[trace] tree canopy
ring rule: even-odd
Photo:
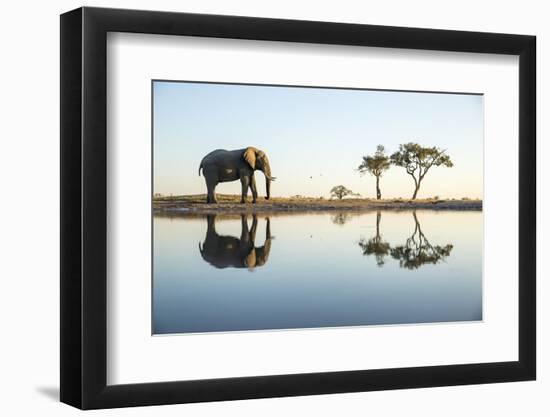
[[[342,185],[338,185],[333,187],[330,191],[331,195],[331,197],[335,197],[341,200],[345,197],[349,195],[358,195],[351,190]]]
[[[381,176],[384,171],[390,168],[390,161],[389,157],[385,153],[385,149],[383,145],[378,145],[375,154],[372,156],[364,156],[362,161],[357,170],[362,174],[370,173],[372,175],[377,176],[375,177]]]
[[[385,153],[385,149],[383,145],[378,145],[375,154],[372,156],[364,156],[362,161],[357,170],[362,174],[370,173],[372,175],[376,177],[376,185],[377,199],[381,199],[381,193],[379,185],[379,179],[383,172],[390,168],[390,159]]]
[[[436,147],[424,147],[416,143],[411,142],[399,145],[399,150],[391,155],[390,160],[392,164],[405,168],[407,173],[413,178],[415,187],[412,199],[415,199],[420,188],[421,183],[428,171],[434,166],[439,166],[452,167],[453,163],[446,151]]]

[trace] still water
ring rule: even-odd
[[[414,211],[387,211],[355,213],[308,213],[292,214],[270,213],[254,215],[211,215],[155,214],[154,221],[153,334],[305,328],[482,320],[482,211],[439,211],[419,210]]]

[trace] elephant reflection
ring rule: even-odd
[[[446,259],[450,254],[453,248],[453,244],[448,244],[444,246],[432,245],[430,243],[423,233],[415,211],[413,211],[413,216],[415,223],[415,228],[413,234],[407,239],[405,244],[391,248],[390,253],[393,258],[399,261],[400,267],[410,269],[416,269],[425,264],[436,264]]]
[[[393,259],[398,260],[401,268],[411,269],[416,269],[426,264],[436,264],[445,260],[450,254],[453,248],[453,244],[448,244],[444,246],[432,245],[423,233],[415,210],[412,214],[415,224],[415,228],[412,235],[407,239],[404,245],[398,245],[393,247],[388,243],[383,241],[380,232],[380,227],[381,213],[377,211],[376,235],[368,240],[362,237],[358,243],[364,255],[374,255],[378,266],[382,266],[385,262],[384,258],[389,254]]]
[[[199,248],[202,258],[211,265],[217,268],[246,268],[253,269],[264,265],[267,261],[270,253],[272,236],[271,237],[270,219],[266,216],[266,238],[263,246],[255,247],[255,240],[258,221],[257,216],[253,214],[252,225],[249,230],[247,216],[243,214],[241,217],[241,234],[240,238],[233,236],[223,235],[217,234],[215,222],[216,220],[216,215],[207,215],[207,230],[205,239],[203,243],[199,243]]]
[[[376,235],[367,241],[365,238],[361,238],[358,244],[363,252],[363,255],[374,255],[378,266],[381,267],[385,262],[384,258],[389,254],[390,250],[390,244],[382,240],[382,236],[380,234],[380,228],[381,212],[377,210],[376,231]]]

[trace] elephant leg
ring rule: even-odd
[[[207,203],[209,204],[214,203],[213,188],[214,187],[208,186],[207,189]]]
[[[217,184],[217,183],[213,178],[209,177],[205,177],[207,188],[207,203],[217,203],[215,192],[215,188]]]
[[[241,200],[241,204],[243,204],[246,202],[247,192],[248,194],[248,189],[250,182],[250,181],[249,177],[245,176],[242,176],[241,179],[242,191]]]
[[[211,203],[211,189],[210,184],[205,174],[205,182],[207,190],[206,201],[207,205],[209,203]],[[204,174],[204,171],[203,172]]]
[[[256,202],[258,193],[257,192],[256,184],[254,175],[252,175],[251,178],[250,183],[250,187],[252,194],[253,199],[252,203],[255,204]]]
[[[255,214],[253,214],[252,225],[250,231],[250,240],[254,245],[256,235],[258,219],[257,221],[257,215]]]
[[[207,234],[216,234],[215,224],[216,216],[217,215],[209,214],[207,216]]]
[[[240,242],[244,243],[248,242],[249,236],[247,217],[247,215],[245,214],[241,214],[241,235]]]
[[[207,204],[210,204],[214,202],[213,191],[212,187],[208,186],[207,189],[207,196],[206,200]]]
[[[216,185],[215,184],[212,188],[212,203],[217,204],[217,199],[216,195],[215,190]]]

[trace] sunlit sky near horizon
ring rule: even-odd
[[[237,149],[254,146],[265,151],[270,159],[272,174],[278,178],[272,185],[272,196],[294,196],[329,197],[331,187],[341,184],[365,197],[376,197],[375,178],[369,175],[361,176],[356,170],[363,156],[374,153],[378,144],[384,145],[388,155],[398,149],[399,144],[409,142],[446,149],[454,164],[453,168],[433,167],[424,179],[418,197],[463,198],[483,198],[483,96],[474,95],[269,86],[154,81],[153,89],[154,192],[165,195],[201,194],[206,192],[204,178],[197,173],[202,157],[214,149]],[[393,166],[383,174],[380,184],[383,198],[411,198],[414,182],[403,168]],[[240,182],[218,184],[217,193],[240,194]],[[260,196],[265,195],[264,177],[260,171],[255,173]]]

